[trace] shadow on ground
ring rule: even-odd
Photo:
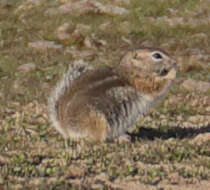
[[[167,128],[168,129],[160,128],[157,129],[145,127],[140,127],[138,132],[130,134],[132,141],[136,141],[138,139],[146,139],[153,140],[157,138],[163,139],[166,140],[170,138],[177,138],[179,139],[190,138],[199,134],[210,132],[210,124],[206,125],[208,126],[204,126],[196,129],[196,128],[189,127],[191,128],[186,128],[179,126]]]

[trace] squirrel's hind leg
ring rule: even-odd
[[[108,137],[107,136],[109,128],[109,125],[103,113],[100,112],[95,109],[91,106],[84,106],[79,110],[73,119],[74,121],[74,125],[73,129],[72,127],[67,129],[69,138],[75,140],[83,139],[88,141],[91,142],[101,142],[105,141]],[[75,136],[75,132],[77,133],[77,137]]]
[[[106,140],[107,139],[107,135],[109,127],[108,123],[104,115],[96,110],[92,109],[91,108],[88,114],[87,114],[81,122],[81,127],[87,130],[87,135],[88,133],[87,139],[88,141],[93,142],[102,142]]]

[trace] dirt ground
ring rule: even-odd
[[[112,0],[20,0],[0,0],[0,189],[9,190],[25,190],[96,189],[105,190],[109,189],[124,190],[130,189],[153,190],[205,190],[210,189],[210,32],[210,1],[152,0]],[[177,80],[164,102],[137,123],[136,128],[131,134],[131,142],[116,143],[112,142],[93,145],[84,145],[70,141],[66,142],[56,130],[52,128],[47,115],[46,104],[50,91],[73,61],[83,61],[93,65],[110,65],[118,63],[123,54],[130,49],[143,46],[163,48],[177,60],[179,70]]]

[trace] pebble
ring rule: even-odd
[[[46,51],[48,49],[61,49],[62,47],[62,45],[54,44],[56,43],[52,41],[48,41],[44,40],[43,41],[29,42],[28,45],[30,47],[40,51]]]
[[[210,88],[210,83],[208,82],[200,81],[196,81],[192,79],[188,79],[184,81],[181,85],[181,87],[187,90],[192,91],[207,92]]]
[[[17,70],[21,72],[26,73],[33,71],[36,69],[36,65],[33,63],[27,63],[29,64],[24,64],[19,66],[17,69]]]

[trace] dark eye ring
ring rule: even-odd
[[[161,54],[157,52],[158,53],[154,53],[152,56],[153,58],[158,59],[162,59],[162,55]]]

